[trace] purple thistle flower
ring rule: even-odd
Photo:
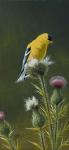
[[[55,76],[51,78],[49,82],[50,86],[54,87],[55,88],[64,88],[66,86],[67,82],[65,78],[61,76]]]
[[[0,111],[0,121],[4,121],[5,119],[5,113],[2,111]]]

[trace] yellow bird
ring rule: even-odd
[[[32,60],[32,59],[36,59],[41,60],[45,58],[46,56],[49,44],[53,43],[52,38],[48,33],[44,33],[40,35],[35,39],[27,45],[26,52],[25,52],[22,64],[22,67],[21,72],[17,81],[18,82],[19,82],[25,79],[25,64]]]

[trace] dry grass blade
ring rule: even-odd
[[[61,145],[63,143],[64,145],[65,140],[64,142],[63,137],[65,134],[65,132],[69,130],[69,126],[68,122],[66,122],[63,128],[60,128],[57,134],[57,139],[59,140],[61,137]]]
[[[41,148],[39,144],[35,142],[33,142],[28,140],[29,144],[30,143],[40,150],[41,150]]]
[[[8,145],[2,144],[2,146],[9,150],[11,150],[11,149]]]
[[[46,130],[45,129],[46,136],[50,138],[50,133]]]
[[[68,147],[69,149],[69,143],[65,143],[60,145],[59,150],[61,150],[63,148]]]
[[[62,150],[61,149],[66,147],[67,145],[69,148],[69,138],[66,140],[62,139],[64,138],[62,137],[61,143],[59,147],[58,146],[58,150]]]
[[[38,132],[40,129],[38,128],[26,128],[24,129],[34,131]]]
[[[4,141],[2,142],[6,143],[1,145],[8,149],[11,149],[10,145],[7,138],[2,136],[0,136],[0,139]]]
[[[68,122],[66,122],[62,130],[61,131],[62,136],[63,135],[65,131],[69,130],[69,126]]]
[[[0,136],[0,139],[8,143],[8,139],[4,137]]]
[[[21,147],[21,143],[22,139],[18,140],[20,139],[17,139],[16,144],[16,150],[20,150],[22,146]]]

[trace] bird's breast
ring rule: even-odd
[[[31,60],[33,58],[39,59],[40,60],[44,58],[46,54],[47,50],[47,48],[46,47],[42,47],[38,46],[34,47],[32,46],[30,55],[29,56],[29,60]]]

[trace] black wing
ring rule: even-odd
[[[28,48],[27,48],[25,52],[24,57],[22,64],[22,68],[21,71],[23,71],[25,63],[27,62],[28,57],[30,53],[31,47],[30,47]]]
[[[20,82],[21,74],[22,76],[22,78],[24,81],[26,70],[24,70],[24,65],[26,64],[28,57],[30,53],[31,47],[30,47],[28,48],[27,48],[25,52],[24,57],[22,64],[22,68],[20,73],[16,82],[18,82],[16,83]]]

